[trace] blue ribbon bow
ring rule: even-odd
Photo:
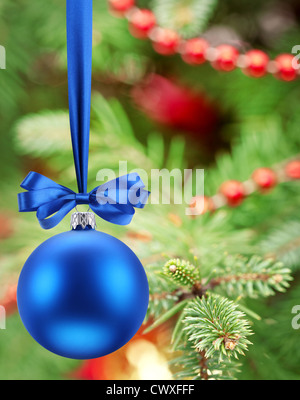
[[[126,225],[130,223],[135,212],[134,208],[143,208],[147,201],[150,192],[144,189],[144,185],[140,177],[137,173],[133,173],[119,177],[95,188],[90,193],[76,193],[68,188],[58,184],[46,177],[36,172],[30,172],[20,186],[28,192],[18,193],[19,212],[25,212],[36,211],[37,217],[42,228],[46,229],[50,229],[56,226],[76,205],[83,204],[88,204],[92,211],[103,219],[112,223],[120,225]]]

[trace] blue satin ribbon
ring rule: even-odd
[[[138,174],[134,173],[122,176],[97,187],[88,193],[76,193],[64,186],[58,184],[46,177],[36,172],[30,172],[20,186],[28,192],[18,193],[19,212],[28,212],[35,211],[40,224],[45,229],[50,229],[56,226],[76,205],[83,204],[88,204],[93,212],[103,219],[112,223],[120,225],[126,225],[130,223],[135,212],[134,208],[143,208],[147,201],[149,194]]]
[[[69,108],[71,134],[74,160],[79,193],[85,193],[87,189],[88,163],[90,125],[91,91],[92,61],[92,40],[93,0],[67,0],[66,4],[67,20],[67,48],[68,70],[68,86]]]

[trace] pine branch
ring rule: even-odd
[[[299,234],[300,230],[300,222],[293,220],[291,221],[286,221],[280,224],[280,227],[271,230],[271,232],[264,236],[260,243],[260,246],[262,250],[267,256],[277,258],[285,264],[290,266],[294,270],[299,269],[300,265],[299,259],[300,255],[300,238]]]
[[[46,157],[63,152],[68,152],[71,156],[71,146],[69,120],[69,116],[67,111],[50,111],[46,110],[36,114],[28,114],[19,120],[15,126],[15,130],[16,134],[15,139],[16,143],[16,147],[19,153],[33,156],[34,157]]]
[[[177,285],[165,279],[160,272],[155,266],[149,266],[147,269],[147,273],[149,284],[149,306],[148,308],[147,319],[152,316],[155,320],[173,307],[177,303],[179,298],[179,294]]]
[[[198,351],[191,342],[186,340],[181,343],[178,349],[181,353],[179,356],[174,358],[170,363],[173,370],[175,370],[174,377],[177,379],[210,380],[210,379],[219,380],[236,379],[235,377],[239,370],[240,364],[234,361],[225,358],[221,364],[217,357],[205,358],[205,351]]]
[[[163,268],[163,274],[158,274],[159,270],[154,269],[155,274],[147,272],[151,283],[151,288],[156,288],[155,292],[151,289],[150,294],[150,303],[148,315],[155,315],[157,319],[149,329],[152,330],[170,318],[183,308],[179,304],[188,300],[198,299],[203,300],[209,291],[215,291],[238,297],[248,297],[269,296],[274,294],[276,290],[283,293],[289,285],[289,281],[292,280],[289,269],[283,267],[282,262],[276,262],[271,259],[263,259],[257,256],[253,256],[249,259],[240,255],[230,256],[226,254],[217,268],[216,266],[209,277],[200,278],[200,270],[196,267],[187,261],[176,259],[172,259],[167,262]],[[178,342],[174,332],[172,341]],[[158,291],[157,287],[164,290]],[[174,329],[178,331],[178,325]],[[226,346],[230,346],[229,340]]]
[[[183,323],[186,325],[184,329],[186,332],[189,340],[193,342],[195,347],[198,351],[205,351],[205,357],[209,358],[217,354],[220,362],[223,360],[223,356],[237,358],[240,354],[244,355],[248,347],[251,342],[246,338],[253,333],[249,328],[249,322],[244,318],[245,314],[238,310],[238,305],[233,302],[223,297],[209,294],[207,297],[202,297],[202,299],[196,299],[185,308],[185,316]]]
[[[215,275],[206,285],[206,289],[212,289],[219,287],[229,295],[256,297],[259,295],[264,296],[269,296],[274,294],[276,290],[280,292],[284,292],[292,279],[289,268],[284,268],[283,263],[270,259],[264,259],[258,256],[253,256],[249,259],[239,255],[234,256],[226,256],[223,261],[222,265],[216,268],[214,273]]]

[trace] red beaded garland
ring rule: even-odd
[[[284,168],[286,179],[282,179],[282,172],[277,173],[271,168],[264,167],[256,169],[252,174],[252,180],[256,185],[257,189],[260,189],[263,193],[274,187],[278,182],[278,176],[281,176],[281,181],[286,181],[290,179],[296,180],[300,180],[300,158],[287,163]],[[240,205],[245,197],[251,192],[246,192],[247,182],[243,183],[236,180],[227,180],[219,187],[219,192],[226,200],[227,206],[235,207]],[[190,202],[190,208],[193,209],[192,217],[214,211],[218,208],[223,206],[224,202],[221,201],[218,206],[215,204],[214,197],[200,196],[194,196]]]
[[[276,75],[279,79],[281,79],[285,81],[291,81],[295,79],[297,75],[297,70],[295,69],[294,68],[292,63],[294,58],[294,55],[288,53],[286,54],[282,54],[278,56],[275,60],[275,61],[277,65],[278,71]]]
[[[224,44],[225,45],[221,45],[216,48],[216,58],[214,62],[212,62],[212,65],[215,69],[225,71],[231,71],[236,68],[236,64],[239,54],[238,50],[234,47],[230,45]]]
[[[300,160],[295,160],[288,163],[285,168],[285,172],[288,178],[295,179],[300,179]]]
[[[204,39],[200,38],[194,38],[188,40],[183,44],[181,54],[182,57],[185,62],[192,65],[199,65],[205,62],[206,61],[205,57],[205,53],[209,46],[208,42]]]
[[[160,28],[156,28],[151,37],[152,41],[153,47],[157,53],[164,55],[172,55],[176,53],[179,45],[180,39],[178,35],[175,31],[168,29]]]
[[[147,38],[148,34],[153,27],[155,26],[156,20],[155,16],[150,10],[144,9],[136,9],[132,11],[132,12],[129,19],[129,27],[131,34],[135,37],[142,39]]]
[[[226,199],[229,206],[234,207],[240,205],[243,200],[245,196],[244,186],[241,182],[234,180],[230,180],[223,183],[220,188],[220,192]]]
[[[254,49],[249,51],[245,54],[246,66],[244,70],[245,73],[253,77],[259,78],[265,75],[267,71],[268,61],[269,63],[269,58],[267,54],[260,50],[256,50]]]
[[[189,64],[194,65],[200,65],[206,61],[206,52],[209,48],[208,42],[202,38],[197,38],[189,39],[185,41],[174,31],[160,27],[156,27],[155,32],[150,34],[153,44],[154,49],[160,54],[165,55],[172,55],[179,51],[184,61]],[[270,60],[267,54],[260,50],[255,49],[248,51],[245,55],[245,66],[242,61],[239,65],[247,75],[258,78],[263,76],[268,72],[285,81],[291,81],[297,78],[298,71],[293,64],[294,55],[288,53],[279,55],[274,61],[274,66],[268,68]],[[135,0],[108,0],[110,8],[118,15],[127,16],[130,23],[129,25],[131,34],[138,38],[143,39],[148,37],[150,32],[155,26],[156,23],[154,14],[149,9],[140,9],[135,7]],[[223,44],[211,50],[216,52],[215,58],[212,54],[211,64],[215,69],[228,72],[234,70],[237,66],[239,54],[238,50],[233,46],[227,44]]]
[[[109,0],[109,5],[111,9],[119,13],[123,14],[135,5],[135,1],[133,0]]]
[[[160,54],[165,55],[173,55],[179,50],[184,61],[189,64],[194,65],[200,65],[206,61],[206,51],[210,46],[204,38],[195,38],[184,41],[180,37],[176,32],[166,28],[157,27],[156,32],[151,35],[154,49]],[[291,81],[297,78],[298,70],[293,66],[294,55],[288,53],[279,55],[274,61],[275,68],[268,69],[268,65],[270,60],[267,54],[260,50],[252,49],[245,54],[245,65],[239,64],[245,74],[258,78],[263,76],[268,72],[285,81]],[[135,8],[135,0],[108,0],[111,9],[118,15],[128,15],[130,30],[133,36],[143,39],[148,37],[150,31],[154,28],[156,23],[154,14],[149,9],[141,9]],[[223,44],[215,48],[216,55],[211,63],[215,69],[229,72],[236,68],[238,60],[239,54],[238,50],[233,46],[227,44]],[[126,14],[130,9],[131,13]]]
[[[253,172],[252,177],[253,181],[262,189],[269,189],[275,186],[277,182],[277,177],[275,173],[272,169],[268,168],[258,168]]]

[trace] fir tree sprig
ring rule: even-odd
[[[209,380],[211,379],[216,380],[235,380],[237,373],[241,371],[239,368],[241,364],[226,357],[221,364],[219,361],[218,356],[213,356],[210,358],[205,358],[205,351],[201,351],[197,350],[191,341],[182,340],[178,350],[180,351],[180,355],[171,360],[170,364],[175,371],[173,376],[177,379]]]
[[[252,334],[248,320],[245,318],[245,314],[238,309],[238,305],[232,301],[220,296],[210,294],[206,297],[198,298],[192,301],[185,309],[185,317],[183,321],[185,325],[184,330],[186,331],[189,341],[193,342],[195,347],[199,351],[205,351],[205,357],[209,358],[217,354],[219,361],[223,361],[223,356],[238,358],[239,355],[245,355],[245,351],[248,349],[248,345],[252,343],[246,338]]]
[[[249,258],[239,255],[233,256],[226,256],[221,266],[217,267],[214,272],[216,276],[212,278],[206,286],[207,289],[212,289],[219,287],[224,290],[229,295],[243,296],[256,298],[260,296],[266,297],[275,294],[275,290],[279,292],[283,292],[289,287],[289,283],[292,279],[290,269],[284,267],[283,263],[270,258],[266,259],[259,256],[253,256]]]
[[[171,259],[165,264],[163,269],[163,273],[170,278],[179,285],[184,286],[192,287],[198,283],[200,279],[199,269],[189,262],[184,260],[178,259]]]

